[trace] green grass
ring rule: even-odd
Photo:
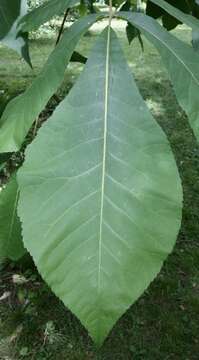
[[[1,270],[0,285],[0,296],[6,291],[10,291],[10,296],[5,300],[0,300],[0,359],[61,360],[172,360],[199,360],[199,354],[199,214],[199,147],[187,122],[186,116],[179,107],[166,73],[155,50],[145,41],[145,52],[143,56],[136,40],[133,46],[129,47],[123,34],[120,30],[118,34],[120,38],[130,65],[134,71],[141,92],[151,109],[155,117],[166,133],[170,141],[177,162],[183,185],[184,193],[184,203],[182,227],[174,250],[165,263],[161,272],[145,293],[127,312],[117,323],[100,351],[96,350],[86,331],[77,320],[50,291],[40,278],[31,264],[9,264]],[[10,51],[4,48],[0,48],[0,90],[4,90],[1,100],[2,108],[8,99],[23,91],[30,83],[43,64],[54,45],[54,40],[41,39],[31,43],[31,52],[35,68],[33,72]],[[72,64],[66,73],[64,82],[57,94],[68,91],[82,67]],[[79,48],[83,54],[88,54],[90,42],[94,42],[96,33],[83,38]],[[176,35],[187,41],[190,37],[190,33],[184,28],[176,31]],[[13,274],[20,274],[26,277],[27,282],[20,284],[13,283]]]

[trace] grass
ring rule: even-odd
[[[168,258],[160,273],[140,299],[129,309],[117,323],[101,349],[97,351],[85,330],[77,320],[50,291],[40,278],[33,266],[28,260],[22,264],[9,263],[1,269],[0,286],[0,296],[8,291],[8,297],[4,300],[0,300],[0,360],[18,360],[22,359],[39,360],[141,360],[198,360],[199,352],[199,217],[199,147],[187,122],[186,116],[179,107],[166,73],[155,50],[145,41],[145,54],[143,56],[136,40],[130,48],[121,29],[118,34],[143,96],[147,102],[156,119],[165,131],[170,141],[178,166],[184,190],[184,202],[182,226],[174,251]],[[43,64],[54,45],[54,39],[42,39],[31,42],[31,51],[34,67],[33,72],[10,51],[5,48],[0,48],[0,77],[1,103],[2,108],[10,98],[23,91],[28,86]],[[74,64],[70,65],[58,94],[68,91],[82,67]],[[90,42],[94,43],[96,32],[84,37],[79,46],[79,50],[84,54],[88,54]],[[190,38],[190,33],[183,27],[175,31],[176,35],[186,41]],[[17,280],[16,273],[22,277]]]

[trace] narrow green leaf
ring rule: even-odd
[[[178,101],[187,114],[196,137],[199,139],[199,85],[199,53],[190,46],[186,44],[169,33],[152,18],[142,14],[135,14],[124,12],[117,14],[134,25],[138,27],[150,42],[156,47],[160,54],[163,62],[171,78]]]
[[[50,0],[46,2],[45,2],[40,6],[37,7],[30,12],[21,19],[21,27],[23,31],[27,32],[32,31],[38,29],[41,25],[45,23],[57,15],[60,15],[65,12],[68,8],[72,7],[78,3],[80,1],[76,0]]]
[[[17,51],[21,55],[22,55],[27,62],[31,65],[28,49],[28,41],[27,34],[19,32],[18,25],[20,18],[24,16],[27,10],[26,0],[1,0],[0,3],[0,41],[7,46]]]
[[[4,189],[0,191],[0,259],[6,258],[10,258],[12,260],[17,260],[23,256],[26,251],[23,245],[21,231],[21,224],[17,214],[18,194],[19,196],[18,186],[16,180],[16,176],[13,176],[9,182]]]
[[[23,142],[26,135],[32,124],[39,114],[44,108],[50,98],[56,91],[63,79],[65,70],[80,37],[96,20],[104,17],[100,14],[92,14],[77,21],[68,29],[64,33],[59,43],[49,57],[41,72],[33,82],[31,86],[27,89],[25,93],[17,97],[10,102],[8,104],[4,112],[0,121],[0,152],[10,152],[18,150]]]
[[[199,30],[199,20],[193,16],[185,13],[177,8],[177,7],[172,6],[171,4],[163,0],[149,0],[153,3],[157,5],[174,17],[178,19],[178,20],[192,28],[192,29]]]
[[[83,72],[67,97],[58,107],[49,121],[40,129],[37,137],[27,150],[25,162],[19,173],[20,194],[19,214],[23,224],[24,241],[43,277],[57,295],[78,317],[88,330],[97,344],[101,344],[116,321],[142,293],[159,271],[165,258],[172,249],[180,226],[182,197],[180,181],[175,161],[166,137],[153,118],[140,95],[124,57],[115,33],[108,27],[102,33],[93,49]]]

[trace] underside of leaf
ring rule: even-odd
[[[79,79],[65,100],[58,107],[51,118],[40,130],[37,137],[26,151],[26,159],[18,178],[21,192],[19,206],[19,212],[23,225],[24,241],[43,277],[55,293],[86,327],[96,343],[101,344],[117,320],[126,310],[143,292],[159,271],[164,260],[173,248],[180,224],[182,195],[179,176],[173,156],[166,137],[151,115],[139,93],[126,62],[114,31],[109,26],[101,34]]]

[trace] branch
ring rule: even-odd
[[[68,8],[65,13],[61,26],[59,32],[56,42],[56,46],[59,42],[64,29],[64,25],[70,9]]]

